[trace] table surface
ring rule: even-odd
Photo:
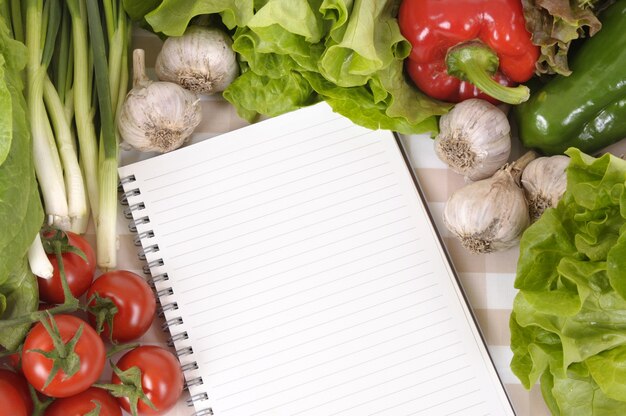
[[[513,287],[518,251],[517,247],[505,252],[486,255],[472,254],[460,246],[457,240],[451,237],[441,222],[441,214],[445,202],[453,191],[464,185],[464,179],[448,169],[438,160],[433,151],[433,142],[428,136],[404,136],[403,140],[424,192],[437,226],[451,255],[452,260],[484,336],[500,377],[519,416],[540,416],[549,415],[537,385],[529,391],[524,389],[508,367],[512,354],[509,346],[510,336],[508,324],[511,308],[516,291]],[[203,119],[190,143],[211,137],[247,125],[245,121],[238,117],[233,107],[218,96],[202,98]],[[140,274],[144,263],[137,258],[138,247],[133,244],[134,235],[127,228],[128,220],[122,216],[121,209],[118,218],[119,251],[118,268],[130,270]],[[145,49],[148,74],[153,74],[152,67],[162,42],[154,36],[143,31],[136,31],[133,39],[134,47]],[[158,319],[141,341],[147,344],[166,345],[168,333],[161,330],[162,320]],[[184,403],[188,396],[184,395],[175,408],[168,412],[167,416],[185,416],[193,414],[193,410]],[[153,156],[153,154],[140,154],[134,151],[122,151],[121,164],[126,164]],[[514,147],[514,156],[522,150]],[[88,234],[88,238],[94,239],[93,235]]]

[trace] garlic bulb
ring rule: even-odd
[[[435,149],[437,156],[453,170],[471,180],[477,180],[486,178],[492,175],[507,162],[511,149],[510,125],[504,112],[489,102],[479,99],[469,99],[459,103],[448,113],[442,116],[440,120],[440,132],[435,139]]]
[[[523,232],[530,224],[528,208],[523,189],[519,185],[519,178],[524,167],[529,161],[535,157],[534,153],[529,152],[517,161],[498,170],[492,177],[471,183],[453,193],[447,202],[444,210],[443,219],[445,225],[455,236],[459,238],[463,246],[474,253],[488,253],[508,249],[517,244]]]
[[[145,76],[145,63],[144,50],[136,49],[133,53],[133,88],[128,94],[122,106],[118,120],[118,130],[125,143],[138,150],[147,152],[152,151],[163,153],[173,150],[181,146],[190,136],[201,120],[201,109],[197,95],[174,83],[166,82],[152,82]]]
[[[155,70],[160,80],[174,82],[195,93],[210,94],[223,91],[236,77],[239,71],[235,53],[232,48],[232,41],[228,34],[219,29],[196,26],[190,26],[183,36],[166,39],[156,61]]]
[[[571,159],[563,154],[549,157],[540,157],[532,161],[524,170],[521,177],[521,182],[526,194],[529,206],[531,220],[537,220],[547,208],[556,206],[564,193],[566,189],[567,183],[566,169]]]

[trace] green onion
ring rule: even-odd
[[[79,144],[81,164],[84,172],[91,211],[93,218],[98,218],[99,198],[98,173],[98,144],[94,122],[94,112],[92,108],[91,67],[89,60],[89,52],[86,7],[84,0],[67,0],[72,22],[72,35],[74,60],[73,65],[74,80],[73,87],[74,110],[76,129]]]
[[[26,45],[28,49],[27,80],[27,99],[34,150],[35,168],[49,222],[63,229],[69,229],[70,221],[61,161],[53,137],[49,134],[51,130],[50,121],[44,105],[43,95],[47,69],[42,62],[42,50],[41,45],[42,27],[44,23],[42,0],[26,0]]]
[[[36,172],[49,224],[61,229],[85,233],[91,213],[97,237],[98,264],[102,269],[115,268],[117,243],[116,225],[117,217],[117,199],[118,133],[116,123],[118,113],[128,88],[128,57],[130,33],[130,20],[118,0],[6,0],[0,3],[0,14],[10,21],[9,29],[16,40],[24,39],[28,49],[27,82],[27,101],[34,146]]]
[[[114,115],[111,99],[111,87],[109,83],[109,68],[107,60],[106,47],[97,0],[87,0],[88,24],[95,71],[95,79],[101,126],[101,142],[99,182],[100,189],[98,214],[96,218],[97,236],[97,251],[98,265],[105,269],[115,267],[117,239],[116,233],[117,209],[117,168],[118,150]]]
[[[13,33],[14,39],[15,39],[23,43],[25,42],[25,38],[22,19],[22,4],[21,0],[11,0],[11,22]],[[7,0],[5,0],[5,4],[9,4]]]
[[[44,98],[55,132],[57,147],[63,164],[65,181],[67,193],[68,211],[70,222],[69,230],[79,234],[84,233],[87,228],[89,217],[89,213],[85,191],[85,187],[74,144],[74,139],[70,124],[66,118],[65,109],[57,92],[51,80],[46,76],[44,83]]]

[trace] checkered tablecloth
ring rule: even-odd
[[[513,285],[518,254],[518,246],[507,251],[482,255],[473,254],[461,246],[459,241],[450,234],[442,222],[442,214],[446,200],[457,189],[465,185],[464,178],[448,169],[436,156],[433,149],[433,141],[423,136],[403,137],[419,181],[422,185],[432,216],[450,254],[453,263],[487,343],[489,351],[518,415],[523,416],[542,416],[550,414],[544,403],[538,386],[529,391],[523,388],[511,371],[509,365],[512,355],[510,344],[509,317],[516,292]],[[513,158],[521,153],[514,148]]]
[[[436,157],[433,150],[433,142],[428,136],[407,136],[403,139],[418,177],[421,183],[437,226],[443,237],[470,303],[480,325],[496,366],[519,416],[540,416],[549,415],[537,386],[529,392],[524,389],[508,368],[512,354],[509,347],[510,335],[508,325],[509,316],[515,293],[513,286],[518,250],[514,248],[506,252],[486,255],[474,255],[463,249],[457,241],[448,234],[441,221],[441,215],[445,201],[453,191],[464,185],[464,179],[446,168]],[[197,129],[192,142],[208,138],[248,124],[237,116],[233,107],[219,97],[209,97],[202,100],[203,120]],[[128,220],[123,217],[120,210],[118,221],[119,247],[118,267],[141,273],[143,263],[137,259],[138,248],[133,245],[134,236],[127,228]],[[134,47],[145,49],[149,76],[153,74],[151,68],[161,45],[159,38],[142,31],[137,31],[134,36]],[[166,345],[167,333],[161,330],[162,321],[158,320],[141,342]],[[122,151],[121,164],[127,164],[153,155]],[[183,416],[194,412],[184,404],[186,395],[175,408],[166,414],[169,416]]]

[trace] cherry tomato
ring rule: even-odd
[[[117,367],[123,371],[136,366],[141,370],[141,384],[144,392],[156,407],[156,411],[150,408],[147,404],[140,400],[138,404],[138,412],[142,415],[157,415],[162,414],[173,407],[181,396],[183,388],[183,376],[180,365],[176,357],[168,350],[158,346],[143,345],[135,348],[123,355],[117,363]],[[129,399],[121,396],[118,400],[123,408],[128,412],[130,411]],[[111,382],[115,384],[123,384],[114,372]]]
[[[43,388],[53,367],[53,360],[34,350],[51,351],[55,349],[52,338],[41,322],[35,325],[28,334],[24,343],[22,355],[22,370],[29,383],[37,390],[51,397],[68,397],[79,393],[85,390],[98,380],[104,368],[106,355],[104,343],[95,330],[80,318],[70,315],[61,314],[54,317],[63,343],[67,344],[75,335],[81,325],[83,327],[81,335],[76,343],[74,350],[80,361],[80,367],[76,373],[68,377],[61,368],[45,388]]]
[[[83,416],[93,411],[96,407],[96,402],[100,404],[100,409],[99,416],[122,416],[122,412],[117,400],[107,391],[100,388],[90,387],[90,388],[76,395],[64,398],[57,399],[45,410],[45,416]]]
[[[18,390],[18,388],[14,386],[9,382],[5,380],[0,380],[0,411],[2,415],[19,416],[26,416],[30,415],[21,395]]]
[[[4,382],[10,384],[17,392],[24,406],[26,414],[30,415],[33,410],[33,403],[31,398],[29,389],[28,384],[26,380],[23,375],[17,373],[9,370],[0,369],[0,382]],[[4,404],[4,401],[0,399],[0,403]]]
[[[13,369],[18,372],[21,372],[21,357],[19,353],[14,353],[7,356],[6,361],[9,367]]]
[[[87,241],[81,236],[70,232],[66,232],[69,240],[69,244],[79,249],[85,254],[87,261],[83,260],[79,255],[71,252],[66,252],[62,253],[62,260],[66,277],[70,290],[75,297],[79,297],[85,293],[89,288],[93,279],[96,268],[96,257],[93,249]],[[54,254],[47,254],[54,268],[53,275],[50,279],[38,278],[39,294],[41,301],[56,304],[63,303],[65,298],[63,292],[57,259]]]
[[[153,291],[142,277],[129,271],[118,270],[105,273],[93,282],[87,294],[87,299],[92,299],[90,306],[94,306],[95,302],[92,297],[96,293],[101,297],[111,299],[118,310],[112,321],[113,325],[112,334],[110,334],[109,324],[104,325],[104,334],[117,342],[126,342],[134,340],[142,336],[150,327],[154,319],[156,307],[156,301]],[[90,323],[95,327],[96,317],[90,313],[89,318]]]

